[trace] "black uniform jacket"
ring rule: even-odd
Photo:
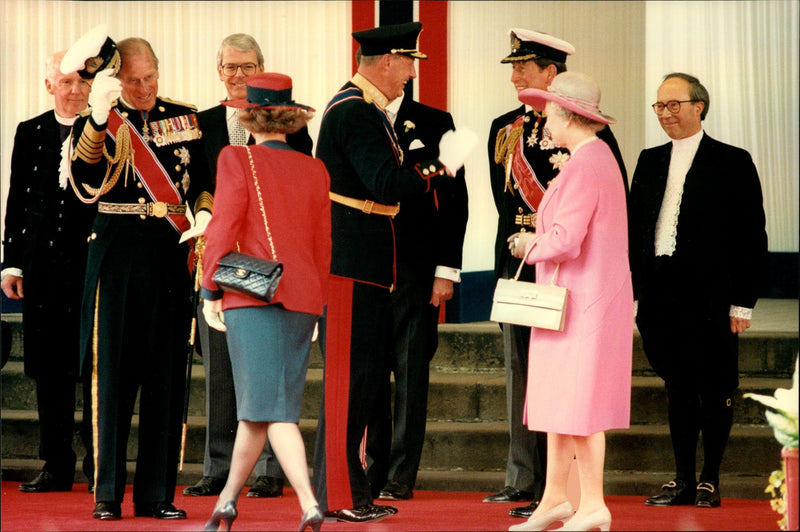
[[[198,118],[204,141],[206,156],[210,169],[210,176],[214,187],[216,183],[217,158],[221,150],[230,143],[228,134],[226,112],[226,107],[220,104],[198,113]],[[311,156],[313,143],[308,133],[308,128],[304,127],[297,132],[287,135],[287,143],[295,150],[305,154]]]
[[[77,376],[78,358],[69,356],[65,346],[75,347],[73,351],[77,356],[77,329],[89,237],[96,207],[79,201],[69,186],[65,190],[59,186],[59,169],[62,143],[54,111],[50,110],[17,126],[12,155],[9,193],[6,206],[3,268],[13,267],[22,269],[24,292],[23,306],[25,335],[24,350],[25,373],[34,379],[40,371],[65,371]]]
[[[410,265],[427,279],[432,279],[436,266],[444,266],[461,270],[463,244],[468,215],[468,199],[464,168],[457,172],[455,179],[439,182],[423,195],[402,201],[400,212],[395,219],[396,223],[398,261]],[[395,121],[395,130],[404,155],[404,165],[411,168],[415,164],[439,158],[439,141],[444,133],[455,128],[451,114],[415,101],[409,96],[404,98]]]
[[[570,153],[564,148],[549,147],[541,150],[541,142],[546,122],[546,117],[537,120],[534,111],[527,112],[523,105],[495,119],[491,125],[488,141],[488,151],[490,167],[490,183],[496,207],[499,215],[495,246],[495,277],[500,278],[507,267],[513,273],[519,265],[520,260],[512,257],[508,249],[507,237],[520,231],[521,227],[515,223],[515,216],[522,214],[531,214],[531,209],[522,199],[518,190],[506,188],[506,177],[504,164],[495,162],[496,143],[498,131],[513,123],[518,117],[525,115],[526,119],[523,125],[523,136],[524,142],[523,155],[535,173],[537,180],[545,189],[559,172],[551,158],[558,157],[559,152],[566,154]],[[627,175],[623,159],[616,140],[608,126],[596,135],[609,145],[619,165],[627,193],[628,187]],[[521,279],[532,280],[534,276],[534,268],[523,268]],[[535,136],[538,142],[534,143],[528,141],[537,127],[538,122],[538,128]],[[534,230],[528,227],[529,232]]]
[[[730,305],[753,308],[763,281],[767,252],[767,240],[761,188],[756,169],[748,152],[720,142],[704,134],[686,177],[678,219],[676,248],[672,257],[673,271],[680,272],[687,296],[687,309],[705,314],[712,310],[721,308],[727,314]],[[672,148],[672,142],[641,151],[632,181],[629,205],[630,256],[635,300],[639,301],[640,315],[643,306],[648,305],[648,282],[655,263],[655,227],[664,196]]]
[[[316,155],[325,163],[331,178],[331,191],[353,199],[371,201],[384,205],[395,205],[403,200],[422,195],[439,181],[452,178],[442,175],[443,167],[437,159],[410,168],[401,168],[402,162],[392,140],[391,123],[383,110],[365,100],[361,90],[349,81],[329,104],[321,123]],[[332,206],[332,274],[388,288],[395,284],[395,272],[394,225],[391,217],[365,212],[334,202]]]
[[[92,323],[93,295],[102,264],[102,258],[119,238],[121,247],[126,245],[126,238],[133,227],[147,226],[174,236],[177,249],[180,233],[164,218],[149,218],[140,221],[138,215],[104,214],[100,212],[95,219],[92,238],[96,247],[93,252],[95,259],[87,265],[86,286],[84,295],[81,340],[82,346],[86,346],[91,334],[86,325]],[[158,146],[152,140],[148,143],[159,162],[169,175],[182,199],[191,208],[195,208],[210,195],[211,183],[202,138],[194,138]],[[87,111],[76,120],[74,127],[74,147],[76,151],[71,164],[73,176],[84,197],[89,194],[83,187],[83,183],[96,188],[101,185],[108,168],[105,157],[101,157],[98,162],[90,163],[80,155],[86,153],[86,138],[82,138],[85,127],[104,133],[108,123],[98,126]],[[166,119],[184,117],[181,123],[189,124],[196,120],[195,107],[163,99],[159,97],[153,109],[146,113],[126,108],[120,100],[114,107],[129,121],[135,130],[142,134],[145,120],[152,135],[154,130],[153,124]],[[123,171],[114,186],[100,197],[101,202],[132,204],[152,201],[136,175]],[[106,150],[110,154],[116,153],[116,144],[111,134],[106,134],[104,140]],[[188,263],[189,245],[184,245]],[[134,161],[141,161],[141,155],[135,155]]]

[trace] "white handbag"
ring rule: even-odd
[[[560,263],[556,267],[549,285],[517,280],[526,261],[523,259],[513,279],[499,279],[495,290],[490,320],[505,323],[560,331],[564,330],[567,295],[567,288],[555,285]]]

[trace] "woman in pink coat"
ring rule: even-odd
[[[518,99],[539,109],[546,103],[547,128],[555,145],[569,149],[571,156],[545,193],[540,205],[535,233],[519,233],[508,240],[513,255],[535,265],[538,283],[548,283],[559,265],[556,284],[569,288],[564,332],[533,328],[531,332],[525,421],[529,429],[548,433],[546,486],[540,503],[529,519],[509,530],[543,530],[559,520],[565,530],[609,530],[611,515],[604,502],[603,483],[606,429],[629,428],[632,358],[633,300],[628,256],[626,197],[618,165],[608,146],[596,137],[596,132],[615,120],[599,112],[600,91],[591,76],[567,71],[555,77],[548,90],[528,89],[521,91]],[[567,496],[567,478],[574,455],[582,487],[579,508],[574,513]],[[528,410],[527,404],[538,406]]]

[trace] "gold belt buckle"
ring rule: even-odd
[[[515,216],[515,225],[523,226],[523,231],[525,226],[527,226],[535,228],[536,224],[536,219],[537,217],[535,213],[525,215],[519,214]]]
[[[148,215],[158,218],[162,218],[168,215],[168,205],[166,202],[162,202],[161,201],[148,204]]]

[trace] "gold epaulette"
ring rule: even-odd
[[[183,102],[178,101],[167,97],[163,97],[159,96],[160,99],[168,103],[175,105],[186,107],[190,109],[195,112],[197,111],[197,107],[195,105]]]
[[[90,115],[92,111],[92,107],[88,107],[78,113],[78,116],[81,117],[85,117]]]
[[[522,135],[523,133],[523,126],[518,126],[507,133],[507,127],[503,127],[498,131],[496,139],[494,159],[495,163],[500,164],[505,164],[510,160],[509,156],[513,154],[515,145]]]
[[[207,210],[213,214],[213,207],[214,199],[212,194],[204,190],[199,196],[195,202],[193,212],[196,213],[203,209]]]
[[[92,164],[99,162],[103,154],[104,142],[106,135],[106,129],[96,130],[89,119],[85,123],[80,137],[72,157],[73,161],[79,158],[87,163]]]

